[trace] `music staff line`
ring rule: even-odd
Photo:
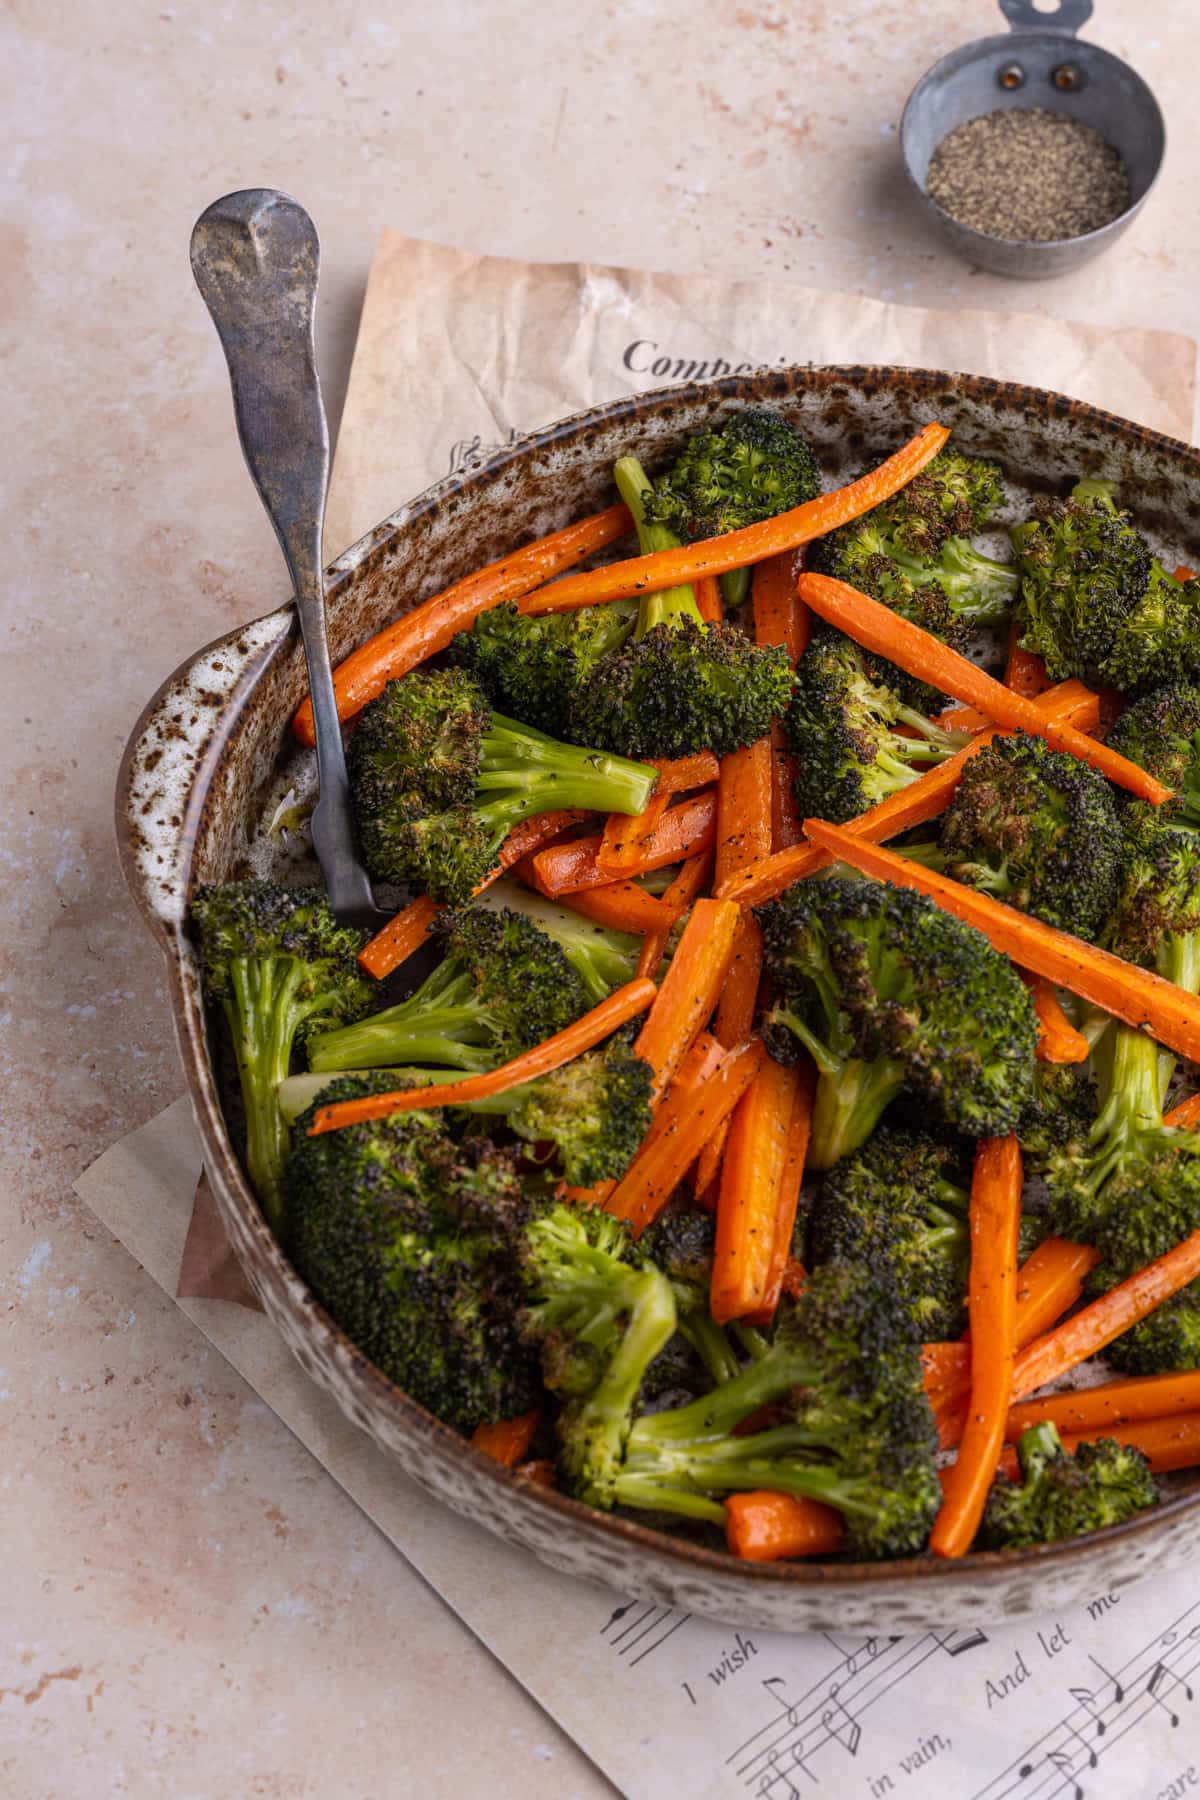
[[[690,1621],[691,1615],[653,1604],[630,1601],[614,1610],[599,1633],[622,1659],[628,1659],[627,1667],[635,1667],[661,1647],[680,1629]],[[612,1627],[622,1622],[631,1612],[635,1616],[617,1632],[610,1635]]]
[[[1069,1687],[1076,1705],[971,1797],[975,1800],[1050,1800],[1069,1791],[1082,1800],[1086,1774],[1098,1768],[1099,1760],[1150,1715],[1163,1710],[1174,1727],[1180,1722],[1179,1707],[1195,1698],[1188,1678],[1200,1668],[1200,1605],[1192,1605],[1112,1672],[1090,1654],[1089,1659],[1101,1675],[1094,1688]],[[1108,1699],[1098,1699],[1107,1689]]]
[[[862,1738],[861,1716],[940,1652],[958,1655],[987,1641],[983,1632],[928,1633],[912,1638],[867,1639],[841,1654],[839,1661],[795,1700],[786,1703],[725,1760],[737,1778],[766,1800],[772,1800],[777,1786],[792,1800],[798,1800],[798,1791],[788,1771],[799,1770],[813,1783],[817,1779],[808,1765],[809,1759],[831,1742],[837,1742],[848,1755],[856,1757]],[[785,1682],[779,1677],[767,1679],[763,1684],[776,1699]],[[830,1634],[824,1633],[836,1651],[843,1648]]]

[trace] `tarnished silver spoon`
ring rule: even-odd
[[[190,255],[193,273],[216,327],[228,363],[238,432],[249,471],[279,539],[293,583],[312,696],[320,795],[311,820],[312,839],[334,913],[342,923],[375,928],[390,916],[377,906],[354,840],[345,757],[336,706],[325,619],[322,538],[329,465],[329,435],[315,359],[314,314],[319,264],[319,240],[311,218],[297,202],[277,190],[253,189],[230,193],[209,206],[193,227]]]

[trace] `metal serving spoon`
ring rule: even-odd
[[[311,820],[312,839],[335,916],[344,924],[375,927],[391,916],[375,904],[369,877],[359,858],[352,829],[347,773],[326,634],[322,542],[329,463],[329,436],[315,359],[314,316],[320,245],[312,219],[298,203],[277,190],[253,189],[230,193],[209,206],[194,225],[190,249],[192,271],[218,331],[229,367],[238,433],[249,471],[279,539],[293,583],[312,696],[320,795]]]

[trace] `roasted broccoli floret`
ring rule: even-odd
[[[1020,732],[997,739],[967,762],[952,801],[942,818],[936,850],[911,849],[916,858],[1049,924],[1088,940],[1095,939],[1112,912],[1121,878],[1122,834],[1117,804],[1106,780],[1074,756],[1053,750],[1042,739]]]
[[[1140,532],[1114,503],[1110,483],[1080,482],[1069,500],[1038,500],[1032,518],[1011,533],[1021,575],[1020,606],[1023,646],[1041,655],[1053,680],[1079,674],[1130,693],[1193,677],[1200,672],[1200,581],[1178,581],[1156,561]]]
[[[1175,799],[1167,805],[1172,816],[1200,824],[1200,686],[1181,682],[1154,689],[1125,708],[1108,735],[1108,743],[1114,750],[1145,769],[1175,793]]]
[[[984,555],[962,534],[983,526],[1003,500],[1003,487],[995,467],[945,450],[906,488],[890,500],[812,545],[808,566],[846,582],[960,649],[967,646],[971,627],[1003,619],[1015,600],[1018,583],[1016,567]]]
[[[527,1198],[513,1155],[481,1139],[457,1143],[436,1115],[410,1111],[310,1137],[305,1133],[316,1109],[301,1116],[285,1175],[287,1242],[297,1269],[322,1305],[376,1366],[440,1419],[464,1431],[530,1410],[539,1396],[538,1362],[522,1331],[524,1243],[533,1203]],[[348,1099],[386,1087],[386,1077],[343,1077],[324,1090],[322,1103]]]
[[[610,1509],[638,1398],[646,1373],[675,1332],[676,1310],[670,1282],[633,1244],[626,1226],[601,1209],[586,1206],[553,1205],[532,1219],[524,1234],[522,1269],[526,1300],[521,1324],[527,1340],[540,1350],[544,1384],[563,1401],[557,1420],[560,1471],[573,1494],[595,1506]]]
[[[1049,1421],[1027,1428],[1018,1439],[1017,1455],[1022,1481],[1014,1482],[1004,1472],[998,1475],[988,1496],[981,1527],[980,1544],[989,1549],[1019,1549],[1081,1535],[1119,1523],[1158,1502],[1158,1490],[1144,1454],[1109,1438],[1082,1442],[1073,1454],[1066,1453],[1055,1425]]]
[[[623,933],[610,932],[548,901],[528,897],[508,883],[488,892],[488,901],[450,911],[440,918],[435,934],[445,943],[445,958],[408,999],[348,1026],[309,1039],[309,1068],[318,1072],[428,1063],[476,1071],[491,1068],[563,1029],[636,972],[637,940]]]
[[[950,757],[968,741],[963,735],[945,730],[901,700],[898,693],[875,678],[857,644],[830,627],[818,627],[799,663],[786,725],[789,744],[796,757],[795,795],[802,814],[842,823],[916,780],[930,767]],[[908,726],[915,735],[905,735],[895,727]]]
[[[916,1333],[924,1340],[948,1340],[965,1330],[965,1299],[969,1252],[967,1223],[969,1194],[964,1186],[961,1149],[918,1133],[892,1130],[884,1126],[864,1146],[824,1175],[808,1219],[807,1263],[814,1268],[836,1260],[887,1262],[893,1271],[900,1296],[911,1313]]]
[[[819,1071],[808,1164],[826,1169],[866,1141],[889,1103],[905,1085],[933,1101],[945,1123],[969,1136],[1002,1135],[1017,1129],[1032,1108],[1036,1020],[1028,991],[1008,959],[996,952],[981,934],[945,913],[920,893],[858,878],[800,882],[757,913],[764,931],[767,971],[778,997],[764,1033],[771,1053],[784,1062],[808,1049]]]
[[[1074,1138],[1046,1158],[1045,1176],[1056,1230],[1099,1247],[1107,1257],[1130,1269],[1148,1262],[1200,1226],[1200,1133],[1163,1125],[1163,1102],[1175,1063],[1144,1033],[1118,1021],[1104,1037],[1094,1058],[1100,1069],[1100,1110],[1087,1136]],[[1193,994],[1200,990],[1200,866],[1194,834],[1159,818],[1154,808],[1138,803],[1125,808],[1125,867],[1118,902],[1106,938],[1107,946],[1124,959],[1153,969]]]
[[[623,646],[634,631],[639,604],[632,600],[582,608],[560,614],[524,615],[512,601],[483,611],[470,631],[458,634],[450,648],[455,661],[473,673],[491,702],[526,723],[570,742],[578,741],[577,702],[603,659]]]
[[[867,1263],[839,1262],[814,1270],[793,1307],[783,1315],[771,1347],[738,1375],[687,1406],[644,1416],[634,1423],[613,1489],[617,1503],[721,1523],[724,1515],[717,1496],[761,1488],[824,1501],[845,1515],[849,1551],[870,1558],[909,1554],[923,1545],[939,1503],[934,1420],[922,1386],[919,1348],[908,1313],[888,1273]],[[779,1408],[785,1422],[739,1436],[734,1430],[765,1405]]]
[[[716,537],[775,516],[815,498],[820,491],[820,473],[814,454],[804,437],[777,413],[763,409],[750,409],[735,414],[718,426],[690,437],[672,464],[657,477],[643,504],[647,521],[665,526],[682,542],[691,542]],[[741,605],[749,591],[750,569],[737,569],[721,576],[722,591],[727,606]]]
[[[207,994],[220,1003],[232,1035],[246,1120],[246,1160],[248,1173],[269,1222],[277,1229],[280,1221],[280,1183],[290,1135],[277,1101],[277,1085],[287,1076],[293,1047],[321,1029],[357,1018],[373,1004],[373,986],[359,971],[356,960],[366,934],[338,924],[322,892],[308,889],[288,889],[268,881],[248,880],[201,888],[192,899],[191,918],[198,937]]]
[[[722,755],[763,736],[786,707],[793,677],[784,650],[778,646],[761,647],[730,625],[704,623],[690,585],[642,596],[633,638],[594,667],[589,681],[572,696],[576,732],[631,756],[677,757],[705,748]],[[651,486],[636,458],[624,457],[614,467],[618,490],[633,514],[644,554],[677,545],[679,540],[667,526],[649,521],[644,510]]]
[[[461,670],[415,672],[391,682],[364,709],[350,748],[351,787],[363,850],[370,870],[378,879],[421,887],[440,903],[461,905],[494,868],[504,837],[523,818],[560,808],[636,813],[644,808],[657,782],[656,770],[603,752],[570,746],[491,711],[475,678]]]

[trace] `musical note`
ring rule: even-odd
[[[1076,1778],[1071,1758],[1066,1752],[1051,1750],[1048,1754],[1047,1759],[1060,1775],[1064,1776],[1071,1784],[1075,1800],[1084,1800],[1084,1791]]]
[[[1159,1691],[1165,1681],[1182,1688],[1186,1698],[1190,1701],[1194,1699],[1193,1689],[1177,1676],[1160,1660],[1155,1665],[1147,1678],[1146,1693],[1166,1712],[1172,1728],[1179,1727],[1180,1716],[1160,1697]]]
[[[630,1612],[637,1602],[630,1601],[616,1608],[601,1629],[601,1636]]]
[[[1088,1712],[1094,1723],[1098,1735],[1104,1735],[1107,1728],[1105,1722],[1094,1709],[1097,1704],[1095,1695],[1089,1689],[1081,1687],[1072,1687],[1068,1690],[1076,1703]]]
[[[1095,1769],[1099,1765],[1095,1749],[1068,1719],[1063,1721],[1065,1729],[1075,1738],[1085,1751],[1091,1768]]]
[[[1119,1705],[1125,1700],[1125,1689],[1118,1679],[1093,1655],[1089,1651],[1088,1658],[1101,1672],[1105,1679],[1112,1684],[1114,1691],[1114,1702]]]
[[[968,1651],[987,1643],[988,1639],[983,1630],[973,1629],[949,1633],[943,1641],[942,1646],[952,1657],[957,1657]]]
[[[837,1684],[830,1687],[830,1706],[822,1711],[822,1723],[832,1737],[844,1747],[852,1757],[856,1756],[861,1740],[861,1727],[840,1698]]]

